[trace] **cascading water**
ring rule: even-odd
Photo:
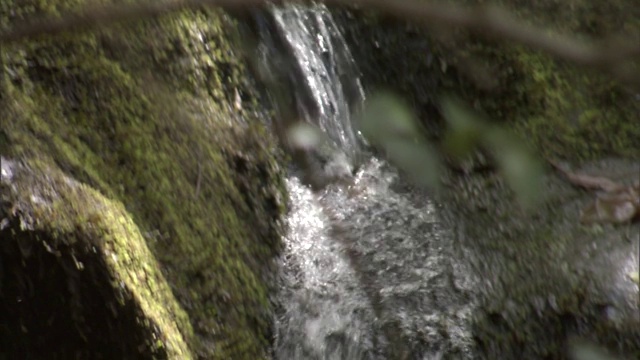
[[[350,187],[330,186],[319,192],[314,192],[302,184],[294,173],[286,180],[291,202],[285,250],[282,258],[278,300],[280,309],[276,321],[275,359],[435,359],[442,358],[471,359],[473,349],[469,328],[470,304],[466,303],[473,279],[455,261],[455,251],[452,245],[453,231],[447,228],[440,219],[436,205],[423,193],[408,186],[395,169],[382,160],[371,157],[363,161]],[[351,55],[329,11],[322,5],[307,7],[291,6],[270,9],[280,36],[285,42],[299,69],[295,69],[304,83],[296,83],[296,90],[308,92],[307,103],[298,101],[307,120],[316,124],[353,160],[363,152],[350,116],[365,97]]]
[[[273,7],[272,13],[277,24],[296,61],[304,83],[297,86],[305,87],[313,103],[301,109],[307,121],[315,123],[352,159],[356,157],[360,142],[352,124],[353,107],[358,105],[364,100],[364,92],[359,78],[356,74],[356,68],[349,50],[341,36],[340,32],[329,11],[323,4],[312,7],[307,7],[296,5],[290,5],[285,7]]]
[[[357,276],[344,255],[344,246],[330,236],[330,222],[315,195],[295,178],[288,178],[287,183],[292,208],[288,220],[289,231],[282,263],[282,275],[279,298],[283,309],[276,322],[277,332],[275,358],[280,360],[291,359],[375,359],[375,315],[364,292],[359,286]]]

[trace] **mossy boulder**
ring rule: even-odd
[[[1,354],[3,358],[13,358],[26,354],[33,357],[123,358],[128,357],[193,358],[186,340],[193,335],[186,312],[180,307],[139,229],[121,203],[107,199],[97,191],[66,176],[58,169],[39,162],[21,163],[2,157],[2,189],[1,260],[3,345]]]
[[[45,353],[58,359],[76,353],[85,358],[162,358],[255,359],[268,357],[271,315],[270,295],[273,261],[280,248],[280,218],[286,202],[276,142],[258,119],[256,97],[237,49],[236,23],[215,7],[183,11],[127,24],[117,24],[91,32],[68,33],[1,46],[2,72],[0,79],[0,152],[22,170],[2,188],[2,252],[3,292],[0,297],[4,327],[0,328],[1,350],[9,357]],[[4,28],[43,15],[52,16],[84,6],[90,2],[70,0],[53,4],[36,1],[13,1],[0,9],[0,26]],[[63,324],[69,342],[61,341],[57,324]],[[31,256],[16,251],[25,246],[35,249]],[[45,192],[49,199],[40,205],[37,192]],[[39,274],[50,271],[52,282],[43,281]],[[74,257],[84,270],[74,269]]]

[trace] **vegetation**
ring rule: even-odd
[[[607,156],[639,157],[640,153],[635,144],[640,137],[640,131],[635,120],[640,110],[635,95],[639,86],[635,80],[640,72],[637,54],[632,53],[625,57],[625,67],[629,83],[598,71],[598,66],[586,67],[578,60],[568,61],[548,53],[517,44],[497,42],[459,27],[444,27],[428,30],[403,22],[390,22],[378,12],[371,19],[370,26],[347,29],[354,38],[367,35],[375,39],[376,49],[363,47],[358,59],[363,66],[371,87],[385,87],[398,92],[409,99],[412,107],[417,110],[432,134],[439,134],[443,130],[434,128],[435,119],[434,106],[442,95],[454,94],[492,121],[512,128],[531,143],[544,158],[558,158],[570,160],[590,160]],[[639,11],[631,2],[623,0],[596,5],[588,1],[576,0],[568,2],[540,1],[535,4],[515,0],[496,2],[526,23],[561,34],[571,34],[576,40],[589,39],[626,38],[633,44],[640,34]],[[624,53],[614,40],[608,40],[610,51]],[[477,0],[455,2],[467,5],[479,4]],[[374,59],[365,58],[372,51],[379,55]]]
[[[122,279],[140,304],[154,304],[155,299],[144,299],[151,293],[138,287],[172,289],[163,306],[177,316],[175,338],[166,332],[167,346],[174,342],[191,356],[217,359],[266,357],[270,338],[269,267],[280,246],[278,220],[285,203],[275,143],[253,114],[253,90],[247,86],[241,59],[234,54],[234,23],[218,9],[188,10],[127,25],[122,24],[93,33],[67,34],[16,43],[0,48],[3,74],[1,87],[2,155],[48,168],[42,176],[59,178],[61,172],[84,184],[86,191],[117,213],[130,229],[124,232],[111,232],[110,209],[93,220],[90,206],[76,201],[63,185],[53,189],[70,202],[38,213],[39,228],[54,237],[56,244],[68,244],[72,236],[77,241],[99,241],[69,228],[94,226],[109,236],[108,244],[119,257],[133,261],[105,264],[116,286]],[[34,1],[13,2],[0,13],[0,23],[4,29],[44,14],[53,16],[86,6],[85,1],[48,2]],[[145,282],[128,282],[128,273],[154,267],[156,260],[159,264]],[[148,321],[173,323],[163,311],[149,312],[141,307]],[[167,284],[153,285],[160,268]],[[5,208],[2,217],[17,217]],[[76,211],[62,211],[69,206]]]

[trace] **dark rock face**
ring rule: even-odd
[[[4,359],[33,358],[65,359],[70,358],[99,359],[129,358],[134,359],[167,358],[167,353],[154,347],[152,329],[141,326],[138,321],[144,316],[133,299],[123,297],[111,288],[112,278],[99,255],[88,249],[71,246],[60,246],[55,249],[57,254],[46,250],[53,241],[49,232],[22,229],[18,217],[5,223],[0,235],[3,240],[0,245],[0,280],[2,284],[0,291],[0,334],[2,347],[0,357]],[[1,213],[0,217],[6,219],[6,213]]]

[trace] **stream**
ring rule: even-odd
[[[281,38],[297,66],[296,91],[305,94],[297,100],[298,108],[306,120],[320,127],[337,146],[336,153],[344,153],[357,169],[351,187],[330,185],[320,191],[311,191],[293,171],[287,180],[291,209],[287,219],[288,230],[280,271],[274,359],[409,359],[472,358],[473,345],[469,327],[472,305],[468,301],[474,277],[454,261],[455,251],[452,245],[455,231],[441,219],[439,205],[433,202],[426,193],[411,186],[384,160],[371,155],[353,125],[351,116],[363,102],[365,95],[354,61],[336,23],[324,5],[309,7],[291,5],[269,9],[278,35],[270,34],[264,38]]]

